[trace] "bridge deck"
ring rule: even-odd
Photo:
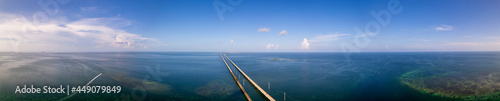
[[[262,93],[267,99],[271,101],[275,101],[275,99],[273,98],[258,85],[249,77],[233,62],[230,58],[226,56],[226,54],[223,55],[232,63],[234,67],[236,67],[241,74],[249,81],[250,81],[251,84],[261,92],[259,93]]]
[[[235,81],[236,82],[240,89],[241,90],[248,101],[253,101],[251,99],[243,87],[239,82],[239,80],[237,80],[237,79],[232,71],[225,60],[222,56],[223,55],[220,55],[228,69],[232,76]]]

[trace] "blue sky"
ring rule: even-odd
[[[49,51],[60,52],[131,51],[167,51],[252,52],[342,52],[345,47],[350,47],[362,52],[435,51],[500,51],[500,1],[496,0],[365,0],[201,0],[153,0],[149,1],[129,0],[1,0],[0,5],[0,51],[29,52]],[[387,20],[386,16],[379,16],[388,23],[385,27],[370,12],[378,13],[392,9],[388,6],[399,8],[399,13],[388,12],[391,20]],[[365,27],[372,22],[380,26],[378,33],[366,32]],[[355,27],[360,28],[363,32],[357,34]],[[226,7],[220,9],[228,11],[218,12],[217,7]],[[370,30],[378,29],[371,26]]]

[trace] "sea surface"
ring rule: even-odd
[[[481,100],[499,100],[500,80],[500,52],[374,52],[354,53],[347,57],[342,53],[279,53],[225,53],[231,60],[263,89],[278,101],[286,100],[293,101],[332,100],[351,101],[414,101]],[[35,100],[39,101],[52,100],[144,100],[203,100],[242,101],[246,100],[229,71],[218,52],[102,52],[98,53],[0,53],[0,100]],[[58,94],[23,94],[15,93],[16,87],[24,85],[38,87],[49,86],[54,87],[65,86],[83,86],[99,74],[102,74],[89,84],[89,86],[120,86],[122,90],[118,93],[98,93]],[[257,101],[266,100],[226,59],[235,75],[253,100]]]

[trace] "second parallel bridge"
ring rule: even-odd
[[[233,64],[233,66],[237,68],[240,73],[249,81],[250,81],[251,84],[261,92],[259,93],[262,93],[267,99],[271,101],[275,101],[275,99],[273,98],[258,85],[249,77],[233,62],[230,60],[232,59],[228,59],[230,58],[226,56],[226,54],[223,55]]]

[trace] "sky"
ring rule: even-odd
[[[500,51],[500,0],[494,0],[0,0],[0,52],[80,52],[123,51],[165,51],[200,52],[347,52],[408,52],[431,51]]]

